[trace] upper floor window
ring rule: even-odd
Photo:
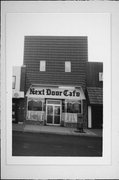
[[[101,72],[99,72],[99,81],[103,81],[103,73]]]
[[[12,89],[15,89],[16,80],[16,76],[12,76]]]
[[[40,71],[46,71],[46,61],[40,61]]]
[[[65,72],[71,72],[71,62],[69,61],[65,61]]]

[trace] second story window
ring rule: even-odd
[[[103,81],[103,73],[101,72],[99,72],[99,81]]]
[[[12,76],[12,89],[15,89],[16,80],[16,76]]]
[[[65,61],[65,72],[71,72],[71,62],[69,61]]]
[[[40,69],[38,70],[42,71],[46,71],[46,61],[40,61]]]

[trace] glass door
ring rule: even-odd
[[[46,107],[46,114],[47,120],[47,124],[51,124],[54,125],[52,124],[56,125],[60,125],[61,110],[61,104],[59,103],[58,105],[56,102],[53,104],[48,104],[50,102],[48,102]]]
[[[60,124],[60,116],[61,112],[60,114],[61,108],[61,106],[54,106],[54,124]]]
[[[47,123],[49,124],[53,124],[53,105],[47,105]]]

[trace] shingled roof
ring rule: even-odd
[[[91,104],[103,104],[103,89],[98,87],[87,87],[87,91],[90,105]]]

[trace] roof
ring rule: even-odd
[[[87,87],[87,89],[89,101],[90,104],[100,104],[98,105],[103,104],[103,89],[98,87]]]

